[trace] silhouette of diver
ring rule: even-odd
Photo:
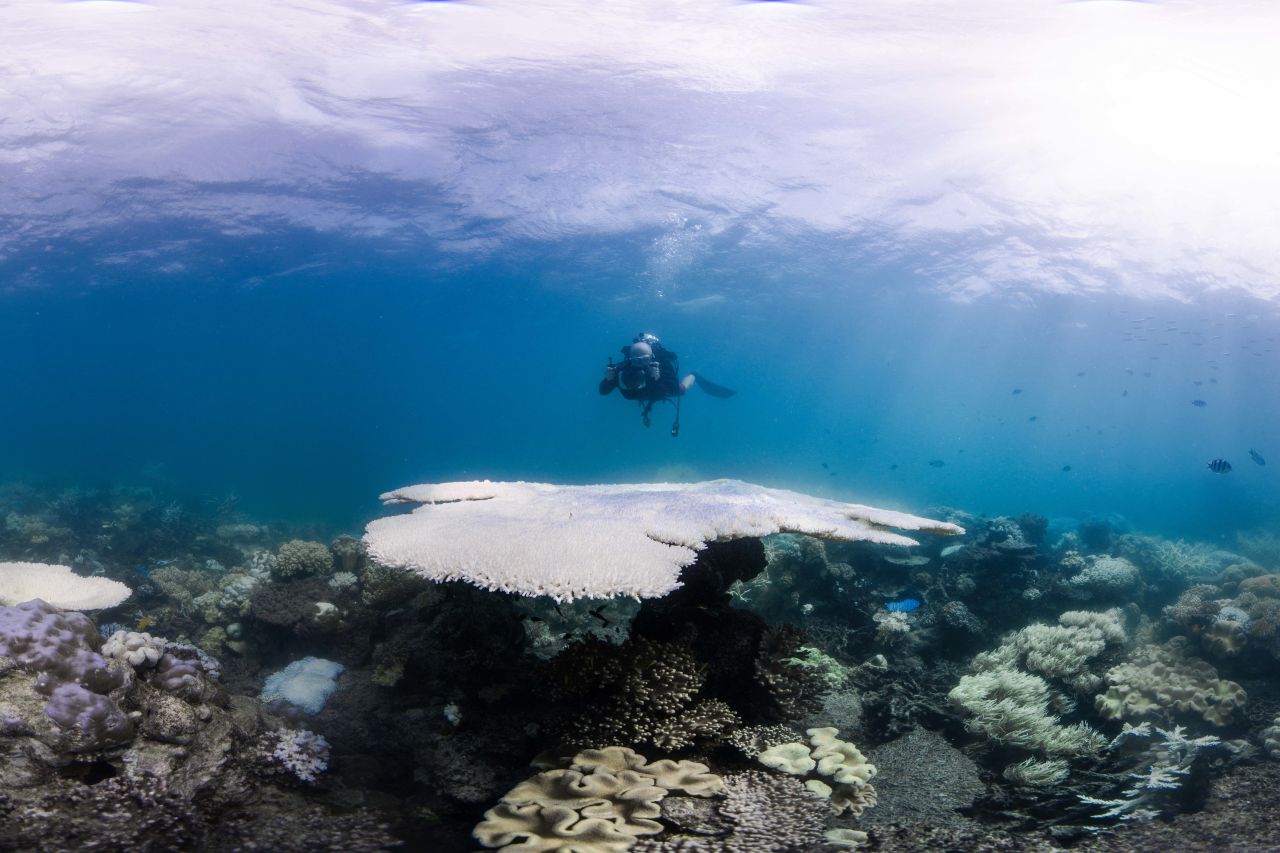
[[[671,431],[672,438],[679,435],[680,399],[694,384],[710,395],[721,398],[732,397],[736,392],[691,373],[679,379],[678,355],[663,345],[656,336],[650,333],[641,333],[636,336],[631,344],[620,348],[625,360],[615,365],[611,357],[599,386],[599,394],[607,395],[617,388],[625,399],[639,401],[642,405],[641,415],[645,427],[650,426],[650,414],[656,402],[675,400],[676,414]]]

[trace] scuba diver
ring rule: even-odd
[[[641,333],[636,336],[631,344],[620,348],[625,360],[615,365],[611,356],[599,386],[599,394],[608,395],[617,387],[625,399],[639,401],[642,405],[641,412],[643,424],[647,427],[651,425],[650,414],[655,403],[674,400],[676,405],[676,416],[671,429],[672,438],[679,435],[680,399],[694,384],[713,397],[726,398],[733,396],[736,392],[691,373],[679,379],[678,355],[664,346],[656,336],[650,333]]]

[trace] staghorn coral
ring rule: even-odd
[[[1228,725],[1237,709],[1243,708],[1247,699],[1244,689],[1234,682],[1218,679],[1216,669],[1205,661],[1186,656],[1183,638],[1176,638],[1161,646],[1146,646],[1137,650],[1123,663],[1106,673],[1107,690],[1095,698],[1096,711],[1108,719],[1171,721],[1181,714],[1199,717],[1217,726]]]
[[[726,704],[698,696],[706,676],[687,645],[633,638],[618,646],[591,637],[573,646],[549,663],[546,671],[549,689],[555,699],[586,706],[584,711],[566,720],[562,733],[567,742],[594,745],[621,744],[652,745],[668,750],[681,749],[700,739],[719,740],[740,723]]]
[[[412,486],[382,495],[385,504],[422,504],[412,512],[376,520],[368,525],[365,539],[374,560],[412,570],[433,580],[462,580],[487,588],[527,595],[548,595],[560,601],[586,597],[661,598],[680,586],[679,573],[709,541],[759,537],[784,531],[814,534],[829,538],[907,545],[919,544],[889,528],[957,535],[964,531],[954,524],[729,480],[700,483],[564,486],[536,483],[465,482]]]

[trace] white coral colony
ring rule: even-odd
[[[385,504],[422,504],[410,513],[375,520],[368,525],[365,537],[371,556],[383,564],[405,568],[436,581],[464,580],[484,588],[528,595],[547,595],[561,601],[584,597],[658,598],[679,587],[679,574],[708,542],[791,532],[826,538],[911,546],[919,543],[888,528],[952,535],[964,533],[959,526],[898,512],[818,498],[791,491],[767,488],[732,479],[688,484],[643,484],[564,486],[538,483],[473,481],[411,486],[382,495]]]

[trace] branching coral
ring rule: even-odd
[[[319,542],[300,540],[291,540],[280,546],[271,570],[274,575],[281,578],[290,578],[310,575],[329,574],[333,569],[334,558],[327,546]]]
[[[1148,722],[1136,727],[1126,724],[1124,730],[1108,747],[1113,750],[1133,739],[1146,738],[1158,734],[1163,741],[1157,746],[1155,759],[1144,772],[1129,773],[1130,783],[1115,799],[1105,799],[1083,796],[1079,798],[1084,804],[1107,807],[1104,811],[1093,816],[1098,820],[1118,819],[1124,821],[1147,820],[1160,815],[1162,802],[1169,793],[1180,788],[1204,749],[1218,745],[1221,741],[1213,735],[1188,739],[1183,728],[1179,726],[1169,730],[1155,728],[1154,733]]]
[[[724,703],[699,697],[705,674],[687,645],[632,639],[618,646],[592,638],[574,646],[549,663],[546,676],[554,699],[586,705],[585,711],[567,719],[563,734],[567,742],[582,744],[650,744],[670,751],[688,746],[698,739],[719,740],[739,724],[737,717]]]

